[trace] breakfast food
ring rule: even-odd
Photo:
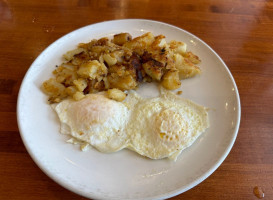
[[[80,101],[76,101],[69,99],[63,101],[57,104],[54,108],[58,115],[61,122],[61,133],[70,135],[79,140],[85,142],[84,147],[87,143],[104,153],[115,152],[124,148],[130,149],[143,156],[153,159],[169,158],[175,160],[182,150],[191,145],[209,125],[207,109],[189,100],[181,98],[175,94],[162,88],[160,97],[146,99],[142,98],[134,91],[130,91],[124,102],[118,102],[108,98],[106,92],[102,92],[95,94],[90,94]]]
[[[143,156],[153,159],[169,158],[175,160],[182,150],[191,145],[209,126],[207,109],[189,100],[180,97],[168,90],[178,89],[181,84],[181,79],[190,78],[201,72],[197,64],[201,63],[199,58],[191,52],[186,51],[186,44],[174,40],[167,43],[163,35],[155,36],[149,32],[133,39],[129,33],[122,33],[114,35],[112,40],[107,38],[95,39],[88,43],[80,43],[77,49],[67,52],[64,56],[65,62],[60,65],[53,71],[54,77],[44,82],[42,86],[43,91],[49,96],[49,101],[59,117],[61,124],[60,132],[72,136],[67,142],[75,144],[81,144],[81,149],[85,150],[91,146],[102,152],[107,153],[115,152],[125,148],[132,150]],[[137,94],[136,90],[142,82],[159,82],[161,93],[159,97],[145,99]]]
[[[75,100],[80,100],[88,94],[96,93],[110,89],[120,90],[119,95],[122,96],[121,92],[137,88],[141,83],[154,81],[159,83],[165,88],[169,90],[179,89],[181,83],[181,79],[189,78],[201,73],[200,68],[196,65],[200,63],[200,59],[191,52],[187,50],[185,43],[173,40],[167,43],[165,36],[161,35],[155,36],[149,32],[138,37],[134,38],[128,33],[122,33],[114,35],[112,40],[105,38],[95,39],[88,43],[80,43],[76,49],[69,51],[63,55],[65,61],[53,71],[54,77],[44,82],[42,87],[44,92],[49,96],[49,103],[57,103],[67,98],[71,97]]]
[[[125,126],[128,122],[129,118],[129,110],[123,103],[113,100],[109,99],[105,93],[100,93],[98,94],[91,94],[79,101],[74,101],[73,99],[69,99],[65,100],[58,104],[55,108],[61,122],[61,133],[70,135],[80,140],[88,143],[95,147],[102,152],[111,152],[118,151],[126,145],[127,137],[125,133]]]

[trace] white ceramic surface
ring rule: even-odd
[[[64,187],[83,196],[96,199],[164,199],[182,193],[198,184],[208,177],[223,161],[231,150],[238,131],[240,120],[240,103],[238,91],[232,76],[227,67],[218,55],[202,41],[193,35],[179,28],[164,23],[147,20],[129,19],[131,20],[121,20],[109,21],[87,26],[67,34],[52,44],[37,58],[28,71],[22,83],[18,99],[17,114],[19,127],[22,139],[29,153],[38,166],[51,178]],[[59,122],[57,116],[47,103],[47,97],[40,89],[41,83],[50,77],[55,65],[61,63],[61,56],[68,50],[74,49],[79,42],[87,42],[94,38],[98,38],[122,32],[130,32],[134,37],[149,31],[167,36],[167,40],[173,39],[185,42],[190,50],[199,56],[202,61],[201,65],[202,75],[187,80],[183,80],[181,88],[183,92],[182,97],[188,98],[200,104],[210,108],[209,114],[210,128],[189,148],[184,151],[175,162],[166,159],[160,160],[152,160],[144,158],[128,150],[124,150],[110,154],[104,154],[92,149],[86,152],[81,152],[77,146],[66,143],[67,136],[59,134]],[[155,96],[159,93],[153,84],[146,84],[139,88],[139,94],[148,97]]]

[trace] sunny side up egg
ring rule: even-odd
[[[175,160],[182,150],[191,145],[209,126],[208,109],[189,100],[180,97],[164,89],[161,89],[161,96],[154,98],[142,98],[134,91],[130,91],[124,102],[117,102],[108,98],[104,92],[96,94],[91,94],[79,101],[66,100],[58,104],[55,108],[61,122],[61,133],[68,134],[80,140],[90,144],[101,152],[114,152],[122,149],[127,148],[136,152],[143,156],[155,159],[169,158]]]
[[[65,100],[60,103],[54,108],[58,115],[61,122],[61,128],[60,132],[64,134],[68,134],[80,140],[88,143],[102,152],[108,153],[117,151],[127,146],[128,138],[125,132],[125,128],[128,123],[129,117],[130,117],[129,110],[125,105],[119,102],[107,98],[105,92],[100,94],[91,94],[79,101],[75,101],[70,99]]]

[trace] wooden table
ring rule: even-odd
[[[16,118],[16,105],[19,88],[24,75],[37,56],[50,44],[57,39],[73,30],[86,25],[107,20],[130,18],[141,18],[162,21],[182,28],[192,33],[203,40],[215,50],[224,60],[235,78],[240,94],[242,109],[241,125],[236,142],[228,157],[223,163],[210,177],[194,188],[171,199],[223,199],[258,199],[253,193],[254,186],[262,187],[265,195],[264,199],[273,199],[273,2],[264,0],[231,0],[227,1],[207,0],[187,0],[183,1],[173,0],[136,0],[132,1],[120,0],[104,0],[100,1],[84,0],[70,1],[0,0],[0,157],[0,199],[52,199],[85,199],[61,187],[45,175],[32,160],[22,142],[18,130]]]

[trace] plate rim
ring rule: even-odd
[[[124,22],[128,21],[141,22],[147,22],[155,24],[159,24],[171,27],[186,33],[197,40],[205,45],[219,60],[224,67],[225,71],[227,72],[232,83],[234,88],[236,98],[237,108],[236,117],[237,115],[236,125],[232,134],[233,135],[232,139],[224,151],[223,155],[205,172],[200,176],[190,183],[183,188],[179,188],[170,192],[146,198],[133,198],[136,199],[163,199],[172,197],[183,193],[191,189],[199,184],[209,177],[213,173],[215,172],[218,167],[222,164],[229,154],[234,144],[238,134],[241,120],[241,105],[239,91],[233,76],[229,69],[221,57],[206,43],[201,39],[193,34],[177,26],[163,22],[155,20],[136,18],[130,19],[119,19],[103,21],[87,25],[74,30],[63,35],[57,39],[45,48],[36,58],[32,63],[25,74],[23,79],[21,83],[17,99],[16,111],[17,121],[19,132],[24,145],[28,153],[37,166],[51,179],[58,184],[63,187],[81,196],[89,198],[102,198],[94,193],[91,194],[91,196],[81,192],[78,188],[72,187],[56,177],[53,172],[48,171],[39,161],[35,156],[27,142],[25,136],[21,123],[21,116],[20,112],[21,108],[20,99],[22,99],[23,87],[27,80],[28,75],[31,69],[40,59],[44,52],[56,43],[69,35],[91,26],[95,26],[99,24],[117,22],[119,21]]]

